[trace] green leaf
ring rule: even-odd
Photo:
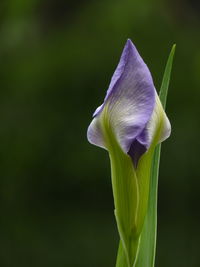
[[[160,90],[159,96],[164,109],[165,109],[166,105],[167,96],[168,92],[168,90],[170,79],[172,67],[174,54],[175,52],[176,45],[174,44],[171,50],[166,66]]]
[[[143,230],[141,236],[139,252],[138,259],[136,267],[154,267],[155,261],[156,244],[157,228],[157,194],[158,182],[159,166],[160,160],[161,144],[158,144],[154,152],[154,155],[152,164],[151,175],[150,187],[149,200],[149,204]],[[162,104],[165,109],[167,97],[170,78],[173,60],[175,49],[175,44],[170,53],[166,66],[162,82],[159,96]]]
[[[140,242],[138,254],[137,261],[134,267],[154,267],[155,259],[156,244],[157,224],[157,193],[158,181],[159,165],[160,159],[161,145],[157,145],[154,152],[151,170],[151,174],[149,194],[149,199],[148,208],[143,228],[140,239]],[[163,108],[165,108],[170,78],[173,60],[175,49],[175,44],[170,53],[166,66],[159,95]],[[121,240],[120,242],[117,258],[116,267],[127,267],[126,258],[123,250],[121,247]]]

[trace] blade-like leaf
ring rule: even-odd
[[[152,164],[151,175],[149,200],[148,209],[143,228],[140,239],[140,244],[137,261],[134,267],[154,267],[155,259],[156,244],[157,226],[157,196],[158,178],[160,157],[161,145],[158,145],[155,150]],[[166,103],[168,90],[171,72],[173,60],[175,49],[175,44],[170,53],[166,66],[162,82],[159,96],[162,104],[165,109]],[[127,265],[125,261],[125,258],[123,254],[123,250],[119,248],[118,252],[116,267],[126,267]]]
[[[136,267],[154,267],[155,261],[156,244],[157,228],[157,195],[158,181],[159,167],[160,159],[161,145],[159,144],[156,148],[154,154],[152,165],[151,174],[150,190],[149,199],[149,204],[147,213],[143,230],[141,235],[140,248],[137,262]],[[165,109],[166,103],[168,90],[171,72],[173,60],[175,49],[175,44],[170,53],[166,66],[163,78],[159,96],[162,104]]]
[[[165,109],[166,105],[167,96],[171,73],[173,61],[176,45],[174,44],[171,50],[166,66],[160,90],[159,96],[164,109]]]

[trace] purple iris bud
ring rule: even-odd
[[[113,75],[103,103],[100,107],[97,108],[93,115],[93,119],[88,129],[87,136],[90,143],[91,143],[109,150],[108,140],[105,137],[105,119],[109,126],[107,130],[112,132],[116,140],[123,151],[131,157],[135,168],[136,168],[141,157],[150,147],[154,143],[158,143],[166,139],[170,134],[171,129],[169,121],[163,109],[158,96],[149,70],[131,40],[127,40],[118,65]]]

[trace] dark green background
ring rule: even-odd
[[[0,5],[0,210],[0,267],[39,267],[46,266],[65,267],[114,267],[118,240],[118,236],[114,219],[108,154],[104,151],[87,143],[86,133],[93,111],[102,102],[111,77],[127,38],[131,38],[151,70],[156,86],[159,90],[166,60],[173,43],[177,43],[177,48],[168,98],[167,112],[172,124],[172,134],[170,139],[163,145],[159,185],[158,230],[158,243],[156,267],[200,267],[200,228],[200,164],[199,159],[200,103],[200,6],[199,1],[169,0],[95,0],[70,1],[58,0],[1,0]]]

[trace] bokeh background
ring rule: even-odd
[[[86,139],[86,131],[93,112],[103,99],[111,77],[127,38],[131,38],[151,70],[156,86],[159,90],[166,60],[173,43],[177,43],[177,47],[168,99],[167,112],[172,124],[173,129],[171,138],[163,144],[159,184],[158,235],[156,266],[195,267],[200,266],[200,206],[199,132],[200,125],[200,2],[196,0],[103,0],[99,1],[85,0],[70,1],[58,0],[1,0],[0,5],[0,211],[0,267],[40,267],[44,266],[73,267],[107,267],[114,266],[118,243],[118,236],[113,213],[113,204],[109,160],[106,152],[89,144]]]

